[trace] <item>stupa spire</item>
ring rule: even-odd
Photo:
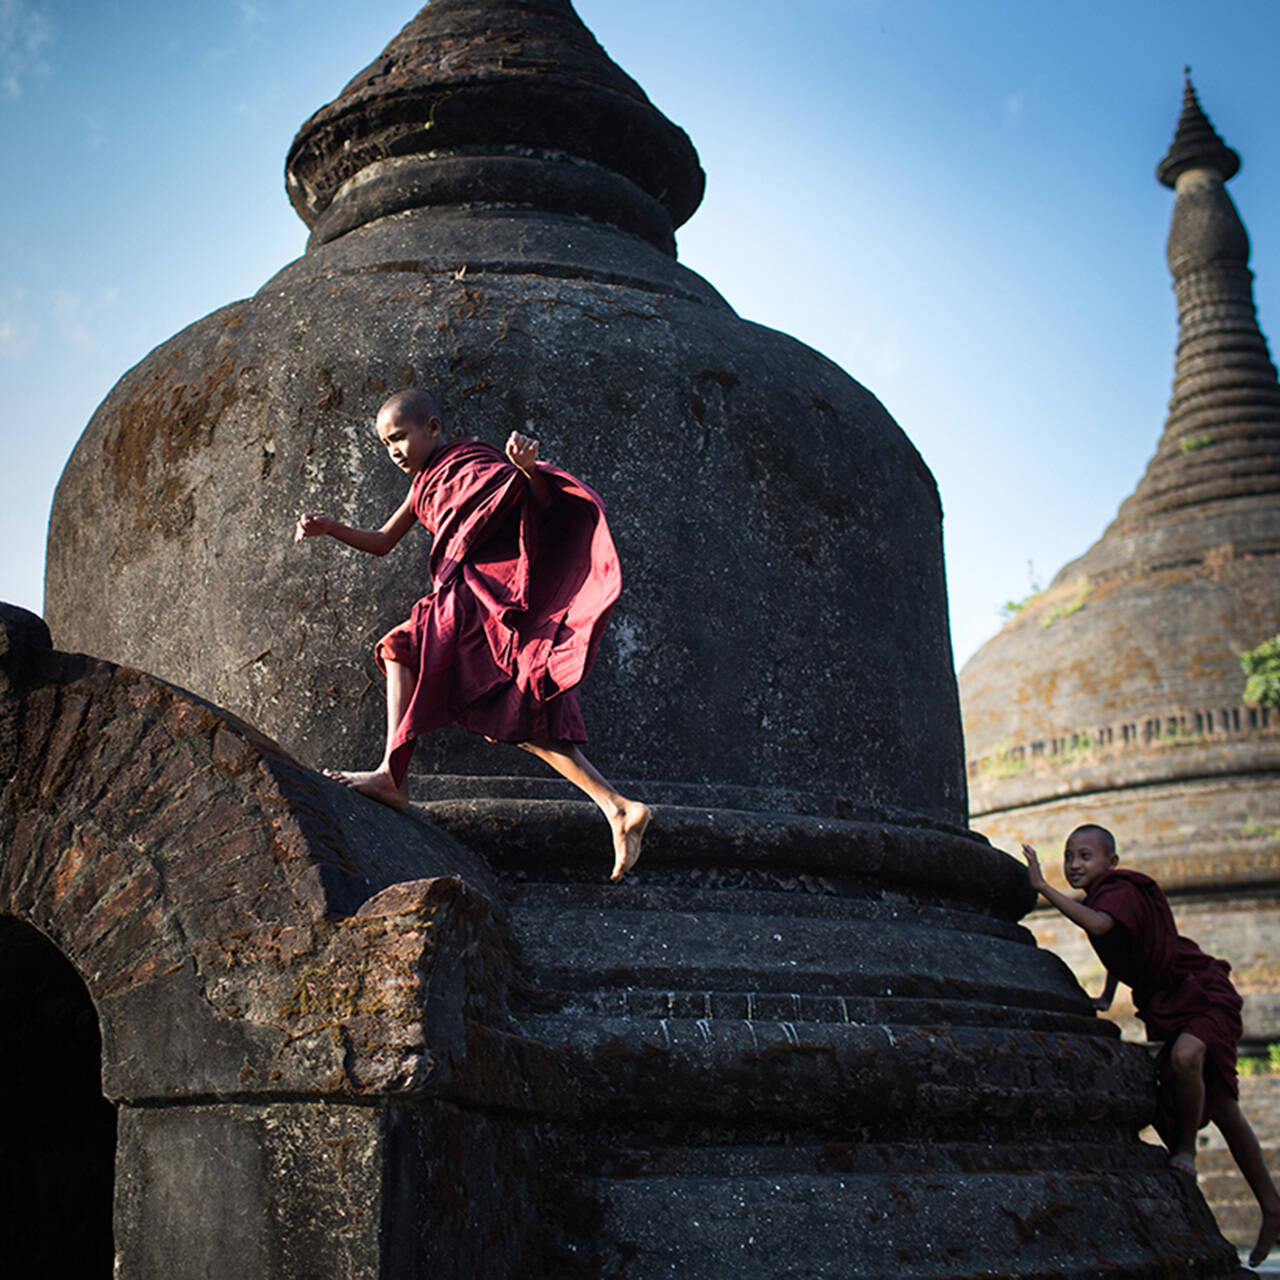
[[[522,207],[585,216],[629,230],[674,254],[673,230],[689,218],[702,199],[704,175],[688,136],[653,106],[641,88],[608,57],[567,0],[432,0],[340,94],[303,124],[288,153],[286,175],[290,200],[313,232],[313,243],[323,243],[372,220],[410,208],[472,206]]]
[[[1222,141],[1201,107],[1187,71],[1181,113],[1170,149],[1157,168],[1157,179],[1177,192],[1166,250],[1178,305],[1179,337],[1172,394],[1161,440],[1141,482],[1121,507],[1112,530],[1125,533],[1161,513],[1206,503],[1280,492],[1280,385],[1255,313],[1248,236],[1224,184],[1240,169],[1240,155]]]
[[[1223,181],[1230,179],[1239,171],[1241,161],[1238,153],[1225,145],[1201,107],[1190,77],[1190,67],[1184,67],[1184,87],[1182,111],[1168,152],[1157,167],[1157,179],[1164,185],[1174,189],[1178,174],[1190,168],[1211,168],[1218,171]]]

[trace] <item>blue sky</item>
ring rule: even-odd
[[[1095,540],[1140,475],[1162,428],[1177,330],[1163,247],[1173,198],[1152,176],[1178,118],[1182,65],[1190,61],[1203,106],[1245,165],[1230,189],[1251,232],[1262,330],[1280,321],[1280,202],[1280,6],[1268,0],[1072,0],[791,0],[578,0],[577,9],[607,50],[691,136],[708,174],[708,198],[679,236],[681,261],[708,278],[744,316],[794,334],[836,360],[881,397],[931,465],[943,495],[954,643],[960,662],[1000,627],[1000,604],[1025,594]],[[155,345],[212,309],[247,295],[304,248],[305,231],[283,193],[282,159],[298,125],[378,53],[416,8],[393,0],[209,0],[185,6],[151,0],[0,0],[0,152],[7,194],[0,206],[0,597],[39,611],[47,509],[62,465],[89,416],[114,382]]]

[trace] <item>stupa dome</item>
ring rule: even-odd
[[[151,670],[245,715],[311,763],[351,766],[380,756],[383,709],[371,645],[424,591],[426,542],[416,537],[379,562],[330,544],[291,546],[291,522],[301,510],[321,510],[362,528],[380,524],[401,502],[403,482],[369,430],[379,402],[406,382],[430,386],[443,404],[448,433],[502,440],[515,427],[542,439],[542,455],[586,478],[604,497],[624,564],[625,592],[582,698],[596,759],[616,775],[653,783],[649,796],[962,825],[965,808],[958,702],[949,656],[937,486],[915,449],[872,394],[824,357],[785,335],[742,321],[707,282],[675,261],[674,229],[697,208],[704,178],[691,142],[604,53],[566,0],[433,0],[338,97],[303,124],[286,162],[290,198],[313,231],[307,252],[258,291],[178,333],[123,378],[94,416],[65,471],[53,506],[48,553],[47,617],[59,643]],[[537,773],[537,763],[450,730],[418,747],[421,786]]]

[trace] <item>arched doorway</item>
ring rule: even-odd
[[[12,917],[0,916],[0,1141],[0,1251],[6,1274],[17,1276],[57,1276],[62,1280],[109,1280],[113,1269],[112,1208],[116,1111],[101,1093],[101,1040],[97,1016],[85,984],[65,956],[38,930]]]

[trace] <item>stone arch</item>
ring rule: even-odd
[[[0,1200],[4,1206],[0,1251],[13,1275],[56,1275],[65,1280],[110,1280],[113,1265],[112,1204],[117,1113],[101,1089],[101,1040],[97,1014],[85,984],[66,957],[36,929],[12,917],[0,916],[0,1024],[4,1029],[5,1050],[0,1058]]]
[[[404,945],[405,932],[441,910],[484,915],[492,879],[480,859],[428,824],[381,808],[304,768],[258,731],[209,703],[140,671],[52,649],[43,622],[28,613],[0,605],[0,776],[8,779],[0,798],[0,909],[43,933],[82,976],[101,1018],[107,1097],[153,1098],[263,1086],[362,1089],[415,1070],[411,1054],[387,1048],[384,1034],[403,1041],[403,1028],[357,1017],[367,986],[392,979],[370,934],[369,919],[388,920],[380,946]],[[378,1006],[413,1018],[407,995]],[[395,884],[393,907],[379,894]]]
[[[418,1124],[433,1123],[427,1096],[469,1099],[487,1087],[483,1073],[470,1068],[472,1046],[490,1063],[511,975],[511,952],[491,876],[482,861],[428,822],[378,806],[301,766],[262,734],[213,705],[140,671],[53,649],[44,623],[23,611],[0,605],[0,1010],[11,1074],[0,1071],[0,1107],[29,1095],[31,1132],[13,1162],[0,1159],[1,1193],[22,1182],[22,1163],[46,1136],[41,1117],[57,1111],[60,1071],[71,1072],[99,1129],[88,1270],[43,1263],[45,1249],[64,1245],[63,1222],[86,1215],[55,1183],[29,1216],[38,1226],[26,1250],[40,1263],[15,1268],[15,1275],[111,1276],[129,1280],[150,1276],[368,1274],[388,1221],[404,1233],[383,1195],[393,1114],[407,1106]],[[29,1033],[10,1054],[9,1023],[21,1027],[23,986],[51,992]],[[70,1025],[81,1039],[60,1060],[52,1045]],[[55,1143],[46,1162],[56,1175],[70,1147]],[[344,1233],[317,1235],[316,1223],[346,1222]]]

